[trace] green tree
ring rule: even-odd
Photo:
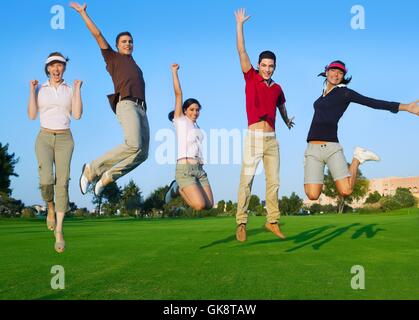
[[[279,201],[279,207],[282,214],[287,215],[293,215],[298,214],[303,205],[303,199],[298,196],[294,191],[289,198],[285,196]]]
[[[417,200],[413,195],[408,188],[397,188],[396,192],[394,196],[394,200],[400,203],[401,207],[404,208],[415,207],[417,204]]]
[[[139,187],[135,183],[133,180],[130,180],[128,184],[122,189],[121,199],[120,204],[121,202],[121,210],[123,214],[127,214],[131,216],[138,216],[141,211],[143,201],[142,194]]]
[[[256,216],[263,216],[267,214],[267,213],[265,208],[261,203],[257,205],[254,210]]]
[[[22,210],[24,209],[25,205],[21,200],[17,200],[10,197],[6,193],[2,192],[0,192],[0,216],[9,217],[14,217],[19,216]]]
[[[143,208],[144,212],[148,213],[152,211],[153,209],[158,210],[158,211],[163,210],[165,203],[165,196],[169,188],[169,186],[164,186],[166,187],[160,187],[154,190],[146,199],[143,204]]]
[[[383,212],[395,210],[402,208],[402,206],[400,202],[395,199],[395,197],[391,196],[385,196],[380,199],[381,210],[385,211]]]
[[[373,204],[379,202],[382,197],[381,194],[376,191],[374,193],[370,193],[365,201],[365,204]]]
[[[257,195],[251,195],[251,197],[249,203],[248,210],[253,211],[255,211],[257,206],[261,204],[260,199]]]
[[[8,150],[9,144],[3,145],[0,142],[0,192],[4,193],[10,196],[12,192],[10,185],[11,184],[10,177],[13,176],[18,177],[18,174],[14,171],[15,167],[19,160],[19,158],[15,158],[15,153],[9,153]]]
[[[350,204],[355,200],[359,200],[367,194],[369,186],[369,181],[363,176],[361,171],[358,169],[357,175],[357,179],[351,195],[346,197],[342,197],[338,192],[334,181],[329,169],[328,170],[324,180],[324,186],[323,191],[325,195],[337,201],[338,213],[342,213],[346,205]]]
[[[112,182],[106,186],[100,196],[93,196],[92,203],[96,205],[96,210],[98,214],[100,214],[102,210],[102,205],[106,203],[107,205],[108,203],[106,213],[109,214],[111,212],[115,213],[118,208],[119,203],[121,198],[121,191],[120,187],[115,183],[117,182]],[[90,191],[93,192],[93,190]]]
[[[224,213],[226,210],[226,204],[224,200],[219,200],[221,201],[218,201],[217,207],[217,211],[220,213]]]
[[[226,204],[226,211],[229,212],[233,211],[234,207],[234,205],[232,201],[230,199]]]

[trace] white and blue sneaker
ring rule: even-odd
[[[102,193],[106,186],[112,182],[112,180],[109,176],[108,172],[105,172],[96,184],[94,189],[94,193],[96,197],[99,197]]]
[[[90,172],[91,172],[90,165],[88,164],[84,164],[82,169],[82,173],[79,180],[79,184],[81,192],[84,196],[86,194],[91,183],[91,180],[89,180]]]
[[[170,185],[168,190],[165,196],[165,202],[166,204],[170,202],[171,200],[179,195],[179,190],[178,192],[179,187],[176,181],[177,180],[173,180]]]

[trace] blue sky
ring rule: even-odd
[[[196,97],[204,106],[198,123],[202,129],[245,129],[247,124],[245,110],[244,83],[235,46],[235,9],[244,7],[252,17],[245,25],[246,46],[252,62],[256,64],[258,53],[269,48],[277,54],[278,64],[274,79],[281,85],[286,95],[288,114],[295,117],[296,126],[290,132],[277,116],[277,134],[281,150],[281,180],[280,197],[294,191],[303,197],[303,156],[306,145],[306,138],[313,114],[313,102],[321,95],[322,79],[315,77],[328,62],[337,59],[345,61],[353,80],[350,87],[362,94],[379,99],[408,102],[419,99],[418,62],[419,42],[418,2],[413,0],[389,1],[273,1],[269,4],[256,1],[203,0],[199,1],[105,1],[88,1],[88,12],[111,45],[119,31],[131,31],[135,41],[134,57],[144,73],[151,131],[150,156],[148,161],[117,182],[121,187],[133,178],[146,196],[157,187],[170,183],[174,177],[175,165],[157,165],[154,151],[160,144],[154,139],[158,130],[172,127],[166,116],[174,104],[171,79],[170,64],[175,61],[181,65],[180,77],[185,97]],[[16,168],[19,178],[12,178],[13,196],[22,200],[28,205],[42,202],[38,189],[38,178],[34,144],[39,128],[39,120],[30,121],[26,113],[30,79],[37,79],[44,83],[43,64],[49,52],[58,50],[71,58],[64,78],[71,83],[76,79],[84,80],[82,91],[84,106],[83,119],[71,122],[75,145],[71,169],[70,198],[79,206],[92,208],[91,197],[79,194],[78,181],[82,164],[93,159],[122,142],[122,131],[107,102],[106,95],[113,92],[113,86],[98,47],[78,14],[69,8],[66,1],[33,1],[5,2],[0,13],[3,27],[0,31],[3,47],[0,53],[2,64],[2,95],[0,125],[0,142],[10,144],[9,150],[21,158]],[[360,169],[369,178],[392,176],[418,176],[419,150],[418,146],[419,118],[407,113],[393,114],[353,104],[340,121],[339,135],[347,160],[351,158],[354,147],[360,145],[376,151],[383,160],[378,163],[368,163]],[[216,201],[223,199],[236,201],[240,172],[240,164],[206,165]],[[54,30],[49,26],[53,15],[49,11],[54,4],[65,7],[65,30]],[[351,7],[361,4],[365,10],[366,30],[351,29]],[[253,192],[264,199],[264,176],[255,177]]]

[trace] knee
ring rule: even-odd
[[[195,211],[200,211],[205,209],[206,208],[206,204],[202,202],[199,202],[192,204],[192,209],[197,210]]]
[[[352,194],[353,190],[352,188],[346,188],[338,190],[339,194],[343,197],[344,197],[348,196]]]
[[[41,192],[43,200],[47,202],[49,202],[53,201],[54,197],[54,188],[53,184],[41,184],[40,187]]]
[[[318,193],[310,192],[306,192],[306,194],[309,200],[313,200],[311,201],[318,200],[320,196],[320,194]]]
[[[128,146],[128,152],[132,154],[139,154],[141,151],[141,147],[139,143],[130,143],[126,145]]]

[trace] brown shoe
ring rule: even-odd
[[[278,223],[266,223],[265,226],[266,229],[273,233],[278,237],[283,240],[287,238],[286,237],[281,231],[279,227]]]
[[[245,242],[246,240],[246,224],[244,223],[237,225],[236,234],[236,239],[241,242]]]

